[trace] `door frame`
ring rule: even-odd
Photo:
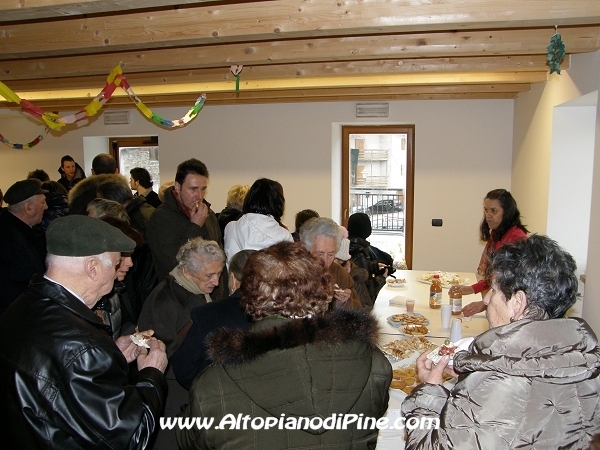
[[[406,162],[407,166],[406,183],[406,189],[404,195],[405,205],[404,212],[405,216],[404,231],[405,246],[404,251],[406,264],[408,269],[412,269],[413,247],[414,190],[414,166],[415,156],[414,152],[415,132],[415,125],[368,125],[364,126],[344,125],[342,128],[342,170],[341,209],[340,214],[343,226],[347,226],[349,214],[350,164],[349,158],[350,142],[349,136],[352,134],[407,134]]]

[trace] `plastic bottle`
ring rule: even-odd
[[[452,315],[460,315],[462,311],[462,295],[459,290],[455,289],[450,289],[449,296],[449,302],[451,306],[451,309]]]
[[[429,307],[435,309],[441,308],[442,300],[442,291],[441,282],[438,275],[436,273],[433,277],[431,287],[430,285],[429,303]]]

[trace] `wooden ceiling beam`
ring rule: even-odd
[[[427,0],[384,0],[366,3],[361,0],[348,0],[337,2],[294,0],[275,0],[266,2],[201,6],[164,10],[32,23],[0,24],[0,59],[58,56],[64,54],[79,54],[108,52],[222,43],[339,36],[478,29],[546,27],[592,24],[600,22],[600,2],[596,0],[572,0],[568,2],[557,0],[534,1],[510,0],[481,0],[477,1],[449,0],[434,2]]]
[[[237,95],[233,92],[213,92],[208,95],[205,107],[226,104],[261,103],[276,103],[306,101],[376,101],[402,99],[456,99],[460,98],[477,99],[489,99],[494,98],[509,99],[516,98],[519,92],[524,92],[530,90],[531,84],[478,84],[411,86],[389,86],[313,89],[297,89],[254,91],[242,91]],[[160,107],[191,107],[197,98],[197,94],[168,95],[146,96],[142,99],[145,105],[151,108]],[[35,104],[45,110],[72,111],[80,110],[89,103],[89,99],[53,99],[36,101]],[[105,110],[116,108],[135,108],[134,103],[127,97],[114,97],[104,106]],[[0,102],[0,108],[19,109],[14,103]]]
[[[542,55],[533,56],[494,56],[484,57],[413,59],[400,61],[390,60],[297,64],[244,67],[240,77],[242,81],[263,80],[275,78],[288,78],[335,77],[355,75],[417,74],[449,72],[463,73],[476,72],[544,72],[548,70],[546,57]],[[125,70],[124,75],[134,90],[139,86],[150,85],[172,85],[192,83],[206,83],[222,81],[235,82],[235,77],[228,68],[139,73],[130,74]],[[15,91],[58,90],[71,89],[87,89],[99,91],[105,86],[107,73],[102,76],[58,78],[4,81],[7,86]],[[561,67],[566,70],[569,66],[569,59],[565,58]]]
[[[547,80],[547,72],[501,72],[479,73],[418,73],[371,75],[361,76],[286,78],[258,80],[242,80],[240,84],[240,92],[257,91],[269,91],[348,88],[355,89],[370,87],[382,87],[419,86],[426,89],[427,85],[443,85],[450,86],[454,85],[527,84],[541,82]],[[219,82],[196,82],[162,85],[148,85],[132,86],[136,95],[142,99],[154,96],[163,95],[192,94],[198,97],[200,93],[235,92],[235,81],[221,81]],[[80,99],[88,101],[99,93],[102,88],[90,89],[86,88],[78,89],[72,89],[60,90],[38,89],[31,91],[23,91],[13,89],[20,98],[35,102],[49,98]],[[125,92],[119,89],[113,93],[113,98],[126,96]]]
[[[248,66],[340,61],[397,60],[405,61],[417,58],[452,58],[470,56],[515,55],[511,62],[519,61],[522,70],[537,70],[537,64],[528,63],[526,59],[532,57],[523,55],[546,55],[549,38],[554,32],[547,29],[470,31],[453,33],[422,33],[415,35],[372,36],[281,41],[277,42],[259,42],[171,49],[164,49],[68,57],[0,61],[0,81],[10,80],[98,75],[106,74],[119,62],[124,63],[124,71],[130,74],[137,72],[157,72],[165,69],[166,61],[170,70],[183,70],[222,67],[238,64]],[[600,47],[600,26],[562,28],[561,34],[570,54],[597,51]]]
[[[197,4],[214,2],[220,0],[142,0],[138,0],[27,0],[0,0],[0,20],[7,22],[71,17],[92,14],[112,12],[119,12],[144,8],[152,8],[170,6]]]

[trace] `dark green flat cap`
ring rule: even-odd
[[[18,181],[8,188],[4,196],[4,201],[10,205],[14,205],[23,201],[35,195],[48,193],[48,191],[41,188],[41,181],[34,178]]]
[[[99,219],[81,215],[71,215],[58,218],[52,221],[46,232],[47,250],[49,254],[61,256],[71,256],[75,257],[97,255],[106,252],[133,252],[135,248],[135,241],[129,238],[117,228]]]

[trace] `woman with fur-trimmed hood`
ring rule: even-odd
[[[358,421],[350,424],[344,429],[336,425],[350,414],[364,422],[368,417],[373,423],[386,412],[388,401],[388,390],[392,375],[390,363],[377,347],[378,328],[376,319],[366,312],[330,308],[333,293],[327,269],[299,243],[283,242],[252,254],[244,268],[241,303],[255,322],[249,331],[221,330],[209,336],[207,342],[209,355],[214,363],[196,378],[191,388],[190,403],[184,413],[184,420],[197,417],[215,420],[209,429],[190,428],[177,431],[179,444],[184,449],[225,448],[248,449],[309,448],[375,448],[378,430],[374,427],[360,427]],[[238,428],[233,423],[239,416],[241,421]]]

